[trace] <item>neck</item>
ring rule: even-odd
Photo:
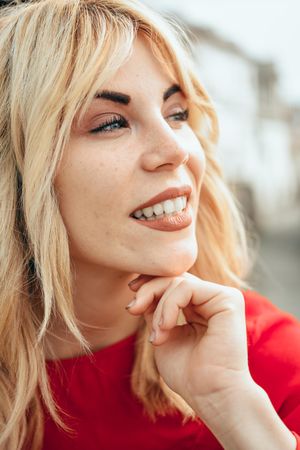
[[[96,351],[119,341],[136,332],[143,321],[143,318],[130,315],[124,308],[134,298],[134,293],[129,289],[128,283],[139,274],[124,272],[115,272],[93,266],[88,265],[75,261],[73,264],[74,269],[73,302],[75,315],[79,324],[80,331],[89,344],[92,351]],[[47,336],[46,353],[46,359],[58,359],[71,358],[79,355],[83,353],[80,345],[76,339],[66,328],[64,324],[57,321],[52,326]]]

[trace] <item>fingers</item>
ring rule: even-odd
[[[166,341],[169,333],[177,324],[178,317],[181,309],[186,310],[188,316],[193,317],[192,321],[206,326],[209,321],[216,327],[222,326],[225,322],[229,326],[235,326],[240,320],[242,316],[244,307],[244,300],[242,294],[238,289],[224,286],[211,282],[205,281],[186,272],[183,276],[175,277],[156,277],[147,282],[143,281],[144,284],[139,288],[136,294],[136,300],[129,309],[132,314],[137,315],[144,314],[150,333],[154,330],[155,336],[153,343],[158,345]],[[143,275],[140,281],[145,280]],[[224,313],[227,319],[224,321]]]
[[[165,293],[158,305],[153,315],[153,327],[158,329],[158,327],[162,330],[167,330],[172,328],[176,325],[181,308],[182,309],[186,307],[190,302],[192,294],[191,288],[188,286],[182,287],[183,280],[172,289]]]
[[[130,312],[134,314],[140,314],[144,313],[153,303],[157,306],[158,301],[163,301],[162,297],[166,298],[169,292],[175,288],[179,284],[181,280],[180,278],[162,277],[153,279],[146,284],[141,287],[136,294],[135,300],[128,305],[127,308],[130,307]]]
[[[142,275],[140,275],[129,283],[128,284],[129,287],[132,291],[137,292],[140,287],[155,277],[150,275],[140,274]]]
[[[136,297],[136,302],[130,308],[130,313],[135,315],[144,314],[144,316],[153,339],[150,341],[154,344],[160,344],[164,342],[168,339],[169,331],[176,326],[180,310],[189,304],[191,296],[191,290],[187,284],[184,290],[178,288],[183,281],[182,277],[172,278],[163,277],[152,280],[139,290]]]
[[[156,345],[160,345],[167,341],[169,336],[169,332],[176,327],[180,311],[189,305],[191,297],[191,290],[188,288],[180,289],[182,281],[172,290],[170,289],[168,293],[164,294],[155,311],[154,312],[152,322],[152,327],[154,332],[153,336],[152,344]]]

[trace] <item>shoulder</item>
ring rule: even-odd
[[[299,351],[300,349],[300,321],[291,314],[282,310],[276,306],[266,297],[255,291],[248,290],[246,291],[242,291],[245,302],[245,309],[248,338],[250,345],[254,345],[263,340],[267,341],[272,339],[277,341],[280,336],[280,342],[276,343],[277,347],[281,343],[281,347],[287,341],[283,338],[291,339],[292,336],[297,337],[299,342]]]

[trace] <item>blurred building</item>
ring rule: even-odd
[[[198,74],[216,107],[220,122],[220,130],[219,155],[228,181],[233,186],[237,196],[241,201],[250,217],[262,228],[267,228],[271,222],[294,206],[299,188],[300,172],[299,145],[299,136],[295,130],[299,130],[300,110],[295,111],[281,100],[277,88],[278,77],[275,66],[270,62],[263,63],[250,57],[236,45],[223,39],[210,30],[185,24],[193,43],[194,57]],[[293,115],[295,121],[290,121]]]
[[[293,160],[295,163],[297,173],[298,177],[298,199],[300,202],[300,105],[297,109],[297,107],[292,108],[290,112],[291,114],[291,121],[292,143],[292,147],[291,145],[292,150]]]

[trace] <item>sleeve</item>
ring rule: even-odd
[[[269,300],[252,291],[248,291],[244,294],[246,310],[248,341],[249,368],[254,381],[266,391],[275,409],[282,420],[295,436],[297,440],[297,450],[300,450],[300,321],[271,304]]]
[[[300,435],[299,435],[294,432],[292,432],[296,439],[296,441],[297,445],[296,450],[300,450]]]

